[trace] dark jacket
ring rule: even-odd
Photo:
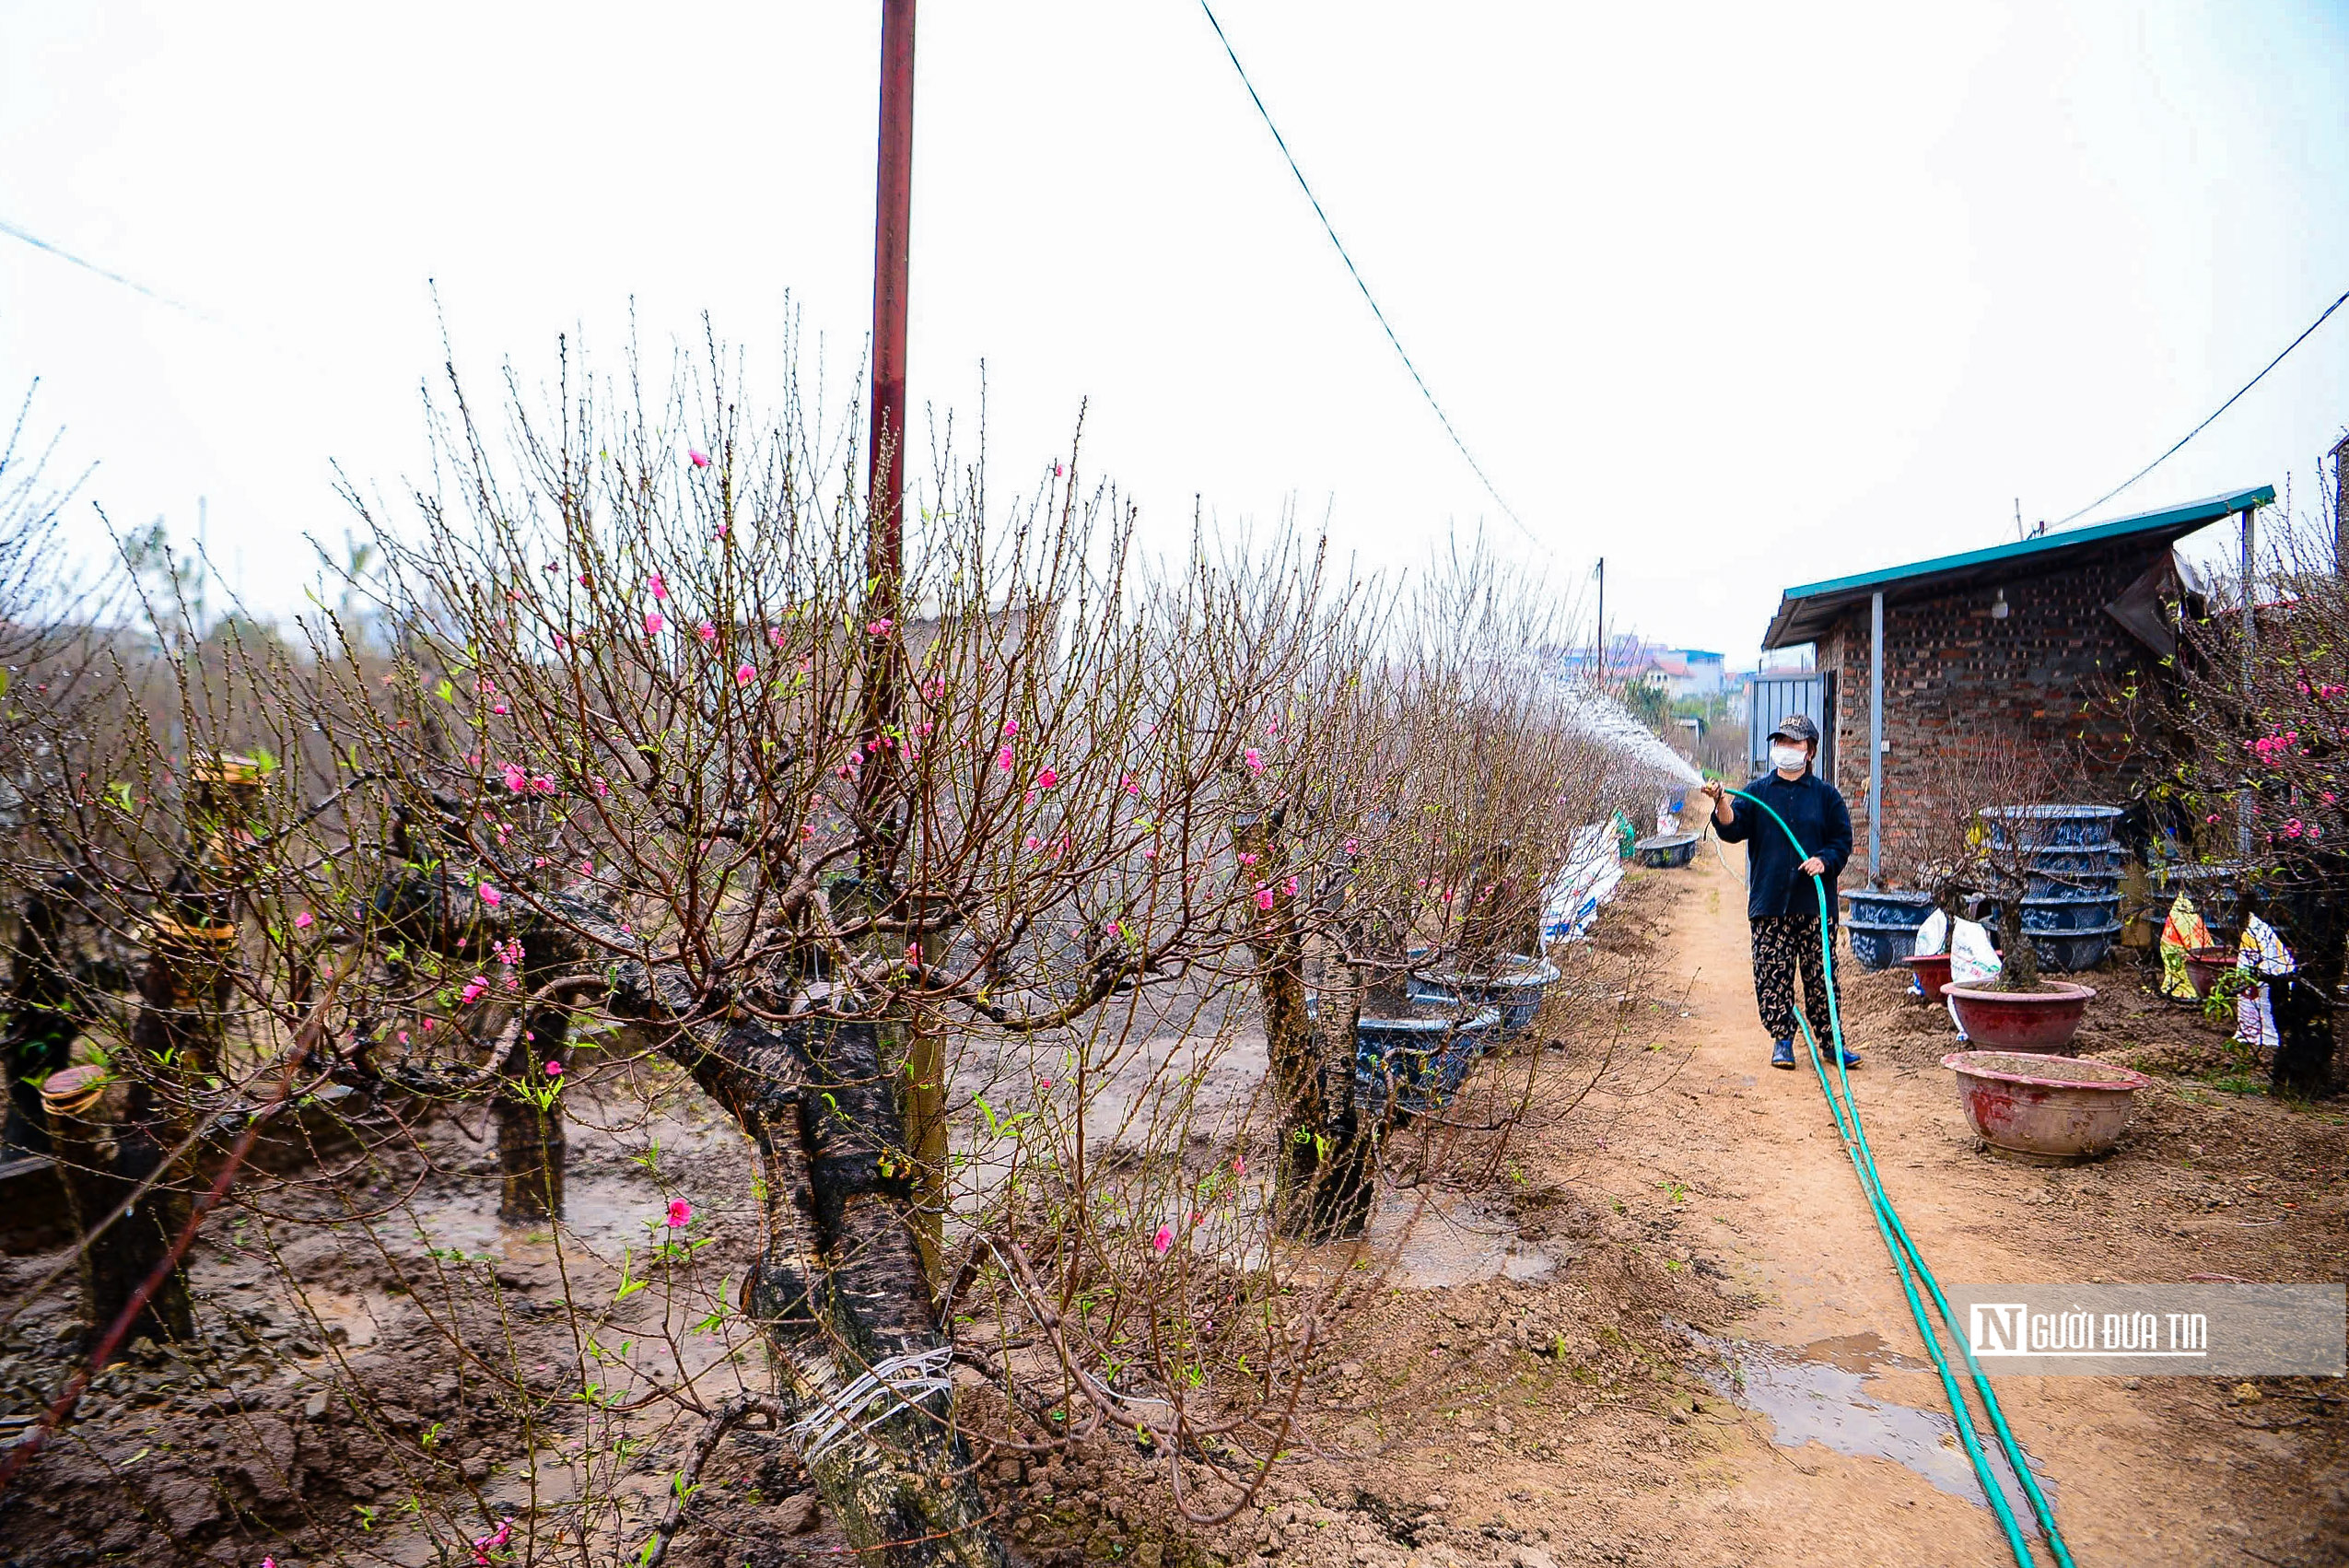
[[[1852,830],[1849,812],[1839,791],[1810,770],[1791,783],[1771,770],[1745,787],[1747,792],[1767,802],[1803,844],[1799,854],[1777,822],[1750,802],[1732,795],[1733,822],[1714,826],[1723,842],[1747,842],[1748,919],[1815,913],[1818,906],[1809,878],[1796,876],[1796,868],[1806,855],[1817,855],[1824,861],[1828,919],[1831,925],[1838,918],[1837,880],[1852,849]]]

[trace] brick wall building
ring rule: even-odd
[[[1882,707],[1884,815],[1878,879],[1887,885],[1912,885],[1928,825],[1951,807],[1932,797],[1931,775],[2006,739],[2036,744],[2076,766],[2085,797],[2118,805],[2132,794],[2144,759],[2131,746],[2108,699],[2132,678],[2156,678],[2175,628],[2173,545],[2182,536],[2273,500],[2273,489],[2264,487],[2062,533],[1788,590],[1763,641],[1765,649],[1815,643],[1826,723],[1834,725],[1835,782],[1850,804],[1855,831],[1851,886],[1863,881],[1868,853],[1873,621],[1879,594],[1885,628]]]

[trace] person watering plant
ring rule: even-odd
[[[1835,1050],[1828,998],[1837,880],[1852,848],[1852,831],[1848,809],[1839,791],[1811,771],[1818,748],[1818,729],[1810,718],[1796,713],[1784,719],[1770,736],[1772,770],[1747,785],[1744,792],[1768,803],[1804,846],[1799,853],[1777,821],[1749,801],[1735,798],[1716,780],[1703,784],[1721,840],[1747,843],[1748,907],[1756,990],[1762,1024],[1773,1041],[1771,1066],[1794,1069],[1795,980],[1799,969],[1804,1010],[1823,1052]],[[1829,941],[1823,942],[1818,892],[1825,891]],[[1859,1056],[1846,1051],[1842,1066],[1859,1067]]]

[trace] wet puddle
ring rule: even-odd
[[[1363,1237],[1313,1249],[1302,1263],[1300,1278],[1323,1284],[1348,1270],[1365,1266],[1381,1270],[1380,1285],[1417,1290],[1452,1289],[1490,1280],[1528,1281],[1548,1277],[1560,1266],[1558,1255],[1519,1235],[1507,1210],[1472,1196],[1405,1191],[1383,1193]]]
[[[1435,1199],[1423,1204],[1414,1199],[1384,1201],[1373,1217],[1367,1238],[1373,1254],[1396,1257],[1389,1282],[1411,1289],[1447,1289],[1494,1278],[1520,1281],[1542,1278],[1556,1270],[1558,1260],[1546,1249],[1521,1237],[1507,1211],[1472,1198],[1448,1201]]]
[[[1930,1370],[1930,1363],[1894,1352],[1874,1332],[1830,1338],[1796,1349],[1686,1332],[1705,1358],[1694,1369],[1722,1395],[1742,1407],[1771,1417],[1774,1445],[1790,1449],[1815,1443],[1848,1457],[1886,1458],[1914,1471],[1938,1490],[1988,1508],[1987,1501],[1948,1413],[1876,1398],[1864,1390],[1879,1370]],[[1978,1422],[1977,1433],[2012,1512],[2028,1535],[2038,1534],[2027,1497],[1986,1426]],[[2053,1504],[2055,1489],[2043,1474],[2037,1477],[2041,1490]]]

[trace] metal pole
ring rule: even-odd
[[[2254,682],[2256,630],[2254,610],[2255,509],[2247,507],[2240,514],[2241,643],[2241,689],[2245,702],[2250,702]],[[2252,799],[2248,790],[2238,796],[2238,853],[2248,863],[2252,845]]]
[[[1604,608],[1605,591],[1605,563],[1603,556],[1598,558],[1596,572],[1598,580],[1597,600],[1597,626],[1595,653],[1596,685],[1603,690],[1605,683],[1606,659],[1606,638]]]
[[[866,619],[869,624],[895,623],[901,616],[902,511],[904,489],[915,16],[915,0],[882,0],[873,297],[872,377],[869,454],[868,581]],[[897,727],[899,708],[894,658],[899,639],[885,633],[864,638],[861,702],[862,731],[869,739],[889,736]],[[892,854],[891,825],[882,819],[896,754],[894,747],[868,748],[859,787],[878,838],[867,847],[867,876],[884,872]]]
[[[869,460],[870,567],[876,617],[894,617],[901,568],[906,422],[915,28],[916,0],[882,0],[882,48],[873,299],[872,391]]]
[[[1869,784],[1868,881],[1871,887],[1880,886],[1882,790],[1884,658],[1885,623],[1883,591],[1877,591],[1872,596],[1870,754]]]
[[[902,561],[903,506],[906,488],[910,230],[915,72],[916,0],[882,0],[873,293],[872,377],[869,455],[868,622],[894,627],[864,638],[863,714],[868,739],[887,737],[898,729],[901,709],[897,657],[903,646]],[[883,1028],[906,1052],[905,1115],[907,1139],[915,1158],[916,1240],[933,1281],[940,1274],[948,1141],[943,1108],[943,1038],[897,1008]],[[876,909],[894,894],[895,856],[910,815],[891,795],[899,753],[894,744],[867,749],[859,784],[873,833],[861,869]],[[942,956],[942,934],[924,924],[911,944],[930,964]]]

